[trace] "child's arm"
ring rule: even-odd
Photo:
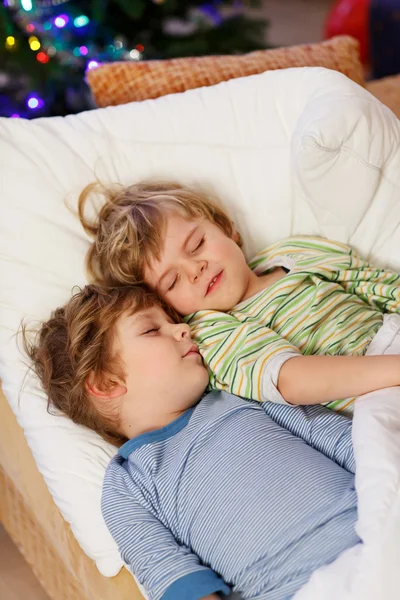
[[[354,249],[345,244],[322,238],[310,236],[295,236],[280,241],[267,249],[269,257],[285,259],[290,256],[291,261],[295,262],[297,269],[304,267],[308,271],[313,272],[324,279],[332,281],[341,285],[345,291],[356,295],[366,303],[386,313],[392,312],[400,314],[400,274],[387,269],[378,268],[360,257]],[[251,268],[256,268],[261,256],[265,256],[265,251],[253,259],[250,264]]]
[[[298,356],[294,361],[290,358],[282,364],[278,375],[277,388],[285,401],[291,404],[317,404],[334,401],[335,399],[359,396],[380,389],[400,385],[400,356],[393,355],[379,356],[320,356]]]
[[[209,568],[201,564],[197,556],[186,547],[179,544],[170,530],[163,525],[146,505],[146,499],[141,497],[141,490],[135,490],[136,486],[122,466],[113,470],[108,470],[105,478],[102,501],[102,512],[108,528],[117,544],[123,560],[144,587],[151,600],[175,600],[180,597],[190,600],[198,600],[219,598],[215,594],[220,591],[226,595],[230,594],[230,589],[216,573]]]
[[[202,311],[188,318],[194,339],[199,345],[200,351],[209,370],[211,388],[224,390],[243,397],[263,402],[268,401],[293,404],[318,404],[361,395],[382,388],[400,385],[400,356],[303,356],[295,346],[272,330],[256,322],[243,323],[231,315],[214,311]]]
[[[273,419],[277,424],[286,429],[296,436],[301,438],[312,447],[320,452],[351,473],[355,473],[355,460],[352,439],[352,421],[347,418],[324,407],[318,405],[312,406],[300,406],[294,407],[268,402],[264,402],[262,406],[267,415]]]

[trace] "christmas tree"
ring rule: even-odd
[[[265,22],[250,18],[247,13],[248,6],[258,6],[258,1],[222,0],[205,1],[165,0],[0,0],[0,116],[18,116],[28,118],[73,113],[93,107],[89,92],[84,79],[85,71],[105,62],[128,60],[134,61],[187,56],[242,53],[265,47]]]

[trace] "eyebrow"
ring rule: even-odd
[[[136,313],[132,316],[135,316],[136,319],[140,319],[142,320],[147,318],[151,318],[150,317],[148,314],[140,313]]]
[[[199,226],[197,223],[188,234],[185,239],[181,247],[182,250],[185,250],[189,242],[192,237],[196,232],[198,230]],[[156,287],[159,289],[161,284],[163,280],[168,274],[171,269],[167,269],[162,275],[159,280]]]

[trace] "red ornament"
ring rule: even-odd
[[[344,34],[349,35],[357,39],[360,44],[360,54],[361,60],[364,65],[368,65],[369,61],[369,9],[371,0],[336,0],[336,1],[329,13],[325,24],[324,33],[325,39]]]

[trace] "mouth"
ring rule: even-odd
[[[188,351],[183,357],[184,358],[191,356],[199,356],[199,352],[198,347],[197,345],[193,344]]]
[[[206,292],[206,296],[213,292],[220,283],[223,275],[223,269],[222,271],[212,278],[208,285]]]

